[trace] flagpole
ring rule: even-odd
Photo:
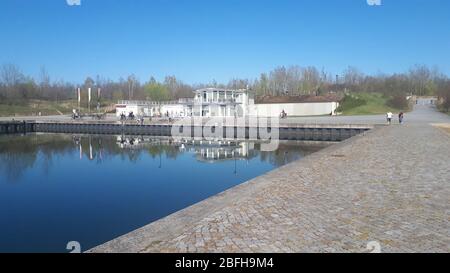
[[[101,105],[101,103],[100,105],[101,95],[101,88],[98,88],[97,93],[97,110],[99,113]]]
[[[91,88],[88,88],[88,111],[90,114],[91,110],[91,104],[90,106],[91,102]]]
[[[79,87],[77,90],[78,104],[78,110],[80,113],[81,109],[81,104],[80,106],[81,100],[81,91]]]

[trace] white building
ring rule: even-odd
[[[259,98],[255,101],[253,94],[247,90],[232,90],[216,88],[206,88],[194,91],[194,98],[180,99],[177,101],[159,102],[145,101],[120,101],[116,106],[116,114],[119,118],[122,113],[128,116],[131,111],[135,116],[154,117],[187,117],[191,116],[210,117],[243,117],[248,116],[271,117],[279,117],[283,111],[289,116],[307,116],[330,115],[337,115],[336,110],[339,106],[339,97],[335,95],[317,96],[264,96]]]
[[[116,116],[119,117],[123,114],[124,115],[128,116],[130,114],[128,113],[133,113],[135,115],[140,115],[138,114],[147,115],[148,113],[148,107],[147,102],[135,101],[119,101],[116,105]]]
[[[187,111],[187,116],[219,117],[242,117],[250,114],[250,105],[254,105],[254,99],[252,94],[246,90],[232,90],[216,88],[207,88],[194,91],[195,94],[192,102],[186,104]]]

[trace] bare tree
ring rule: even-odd
[[[304,69],[303,68],[303,73],[302,77],[303,87],[302,93],[307,94],[316,94],[317,91],[319,87],[320,81],[320,74],[316,68],[314,67],[308,67]]]
[[[51,86],[51,82],[49,74],[44,66],[43,65],[40,69],[39,76],[39,94],[41,98],[45,98],[48,94],[50,91]]]
[[[2,83],[4,87],[4,91],[2,92],[6,98],[10,98],[17,99],[19,95],[18,92],[18,85],[22,82],[23,82],[25,77],[17,66],[13,64],[3,64],[0,70],[0,78]]]
[[[431,75],[430,69],[427,66],[423,65],[415,65],[414,67],[410,69],[409,74],[413,91],[413,93],[418,95],[421,96],[426,94],[426,84],[429,80]]]
[[[7,86],[13,86],[21,82],[24,78],[24,76],[21,71],[16,65],[12,64],[3,64],[1,68],[0,73],[0,77],[3,84]]]
[[[175,76],[171,75],[172,76],[166,76],[164,81],[164,85],[168,88],[170,96],[173,97],[175,97],[178,90],[179,85],[178,84],[177,80]]]
[[[364,76],[362,72],[359,71],[356,67],[350,66],[344,71],[344,80],[345,84],[351,87],[353,87],[361,84],[363,80]]]

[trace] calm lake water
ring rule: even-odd
[[[322,145],[307,145],[294,142],[282,143],[275,152],[261,152],[261,144],[250,142],[221,142],[177,141],[164,138],[159,139],[144,137],[98,136],[53,134],[34,134],[23,136],[0,136],[0,252],[68,252],[65,247],[69,241],[79,241],[83,251],[110,240],[232,187],[320,149]]]

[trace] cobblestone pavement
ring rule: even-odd
[[[409,123],[402,125],[382,126],[365,134],[335,145],[252,180],[98,247],[92,252],[366,252],[367,242],[379,241],[382,252],[450,252],[450,136],[440,129],[430,126],[428,122],[450,122],[449,117],[434,112],[428,108],[421,108],[410,114]]]

